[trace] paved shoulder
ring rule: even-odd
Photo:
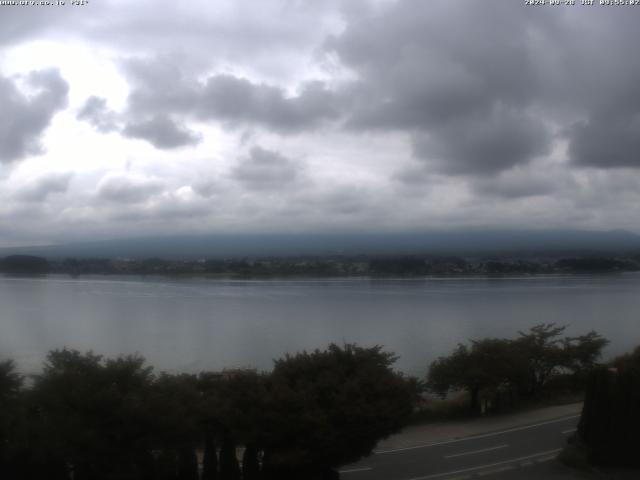
[[[503,478],[525,478],[519,470],[528,468],[532,474],[544,465],[553,461],[566,442],[567,436],[574,432],[582,405],[576,404],[571,406],[553,407],[501,417],[495,417],[465,422],[449,422],[410,428],[380,444],[374,454],[358,463],[344,468],[341,472],[344,479],[355,480],[464,480],[481,476],[507,475]]]
[[[471,420],[459,421],[438,422],[422,425],[408,427],[401,432],[379,443],[377,450],[389,450],[468,437],[485,433],[509,429],[521,426],[534,424],[565,417],[579,416],[582,409],[582,403],[576,403],[565,405],[548,407],[517,413],[485,417]]]

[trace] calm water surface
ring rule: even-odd
[[[375,280],[369,279],[224,280],[117,277],[83,277],[76,279],[64,276],[29,278],[0,277],[0,357],[13,357],[24,371],[37,370],[48,350],[65,346],[111,355],[139,352],[160,370],[181,371],[247,366],[269,369],[273,360],[286,352],[325,347],[330,342],[353,342],[367,346],[380,344],[401,356],[396,367],[410,373],[423,375],[430,361],[466,339],[488,336],[510,336],[539,322],[555,322],[568,325],[567,334],[579,334],[594,328],[612,341],[606,352],[609,357],[640,344],[640,274],[622,274],[607,276],[546,276],[492,279],[483,278]]]

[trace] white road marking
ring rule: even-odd
[[[339,471],[340,474],[357,473],[355,472],[369,471],[373,469],[370,467],[360,467],[362,468],[357,468],[342,470]]]
[[[496,450],[509,447],[507,446],[509,445],[505,444],[504,445],[500,445],[498,446],[481,449],[472,451],[449,455],[443,457],[446,459],[454,458],[463,456],[470,455],[487,452]]]
[[[563,422],[572,419],[581,417],[579,415],[570,416],[561,418],[536,424],[512,428],[496,432],[471,436],[463,438],[449,440],[445,441],[400,448],[385,450],[379,450],[372,452],[375,454],[385,454],[406,451],[456,443],[490,437],[504,434],[538,427],[555,423]]]
[[[464,473],[496,467],[512,463],[516,463],[534,458],[546,456],[559,453],[562,449],[556,449],[526,456],[494,463],[480,466],[467,468],[465,469],[441,473],[418,477],[414,477],[407,480],[426,480]],[[550,457],[544,461],[549,460],[555,457]]]
[[[543,457],[539,457],[533,460],[535,463],[539,464],[547,462],[555,459],[557,455],[554,454],[554,455]]]
[[[571,429],[565,430],[561,432],[564,435],[569,434],[577,431],[577,428],[575,428]]]

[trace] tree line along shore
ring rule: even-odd
[[[462,397],[467,415],[504,411],[566,391],[586,393],[584,411],[572,449],[589,461],[605,464],[638,466],[638,444],[632,440],[640,424],[640,348],[603,366],[598,359],[607,341],[594,331],[575,337],[564,336],[564,327],[542,323],[512,338],[485,338],[458,345],[449,355],[434,360],[423,379],[408,377],[392,369],[396,356],[379,346],[367,348],[351,345],[331,345],[326,349],[287,355],[275,361],[271,372],[246,369],[184,374],[157,373],[139,356],[104,357],[68,349],[50,351],[40,373],[24,378],[10,359],[0,363],[0,466],[2,477],[11,480],[49,479],[54,480],[235,480],[338,479],[337,468],[370,454],[377,442],[422,417],[432,406],[434,396]]]
[[[401,277],[473,275],[495,276],[508,275],[565,274],[605,273],[640,271],[640,254],[605,255],[593,253],[578,255],[530,255],[522,256],[502,254],[469,257],[428,255],[354,256],[302,256],[241,258],[191,259],[139,258],[74,258],[50,259],[29,255],[11,255],[0,259],[0,271],[9,274],[67,274],[76,276],[94,274],[179,275],[201,275],[230,277],[317,276],[333,277],[352,276],[397,276]]]

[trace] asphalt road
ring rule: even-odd
[[[341,480],[458,480],[482,477],[509,478],[522,478],[528,469],[535,471],[540,465],[553,460],[565,444],[568,436],[574,432],[580,415],[574,415],[528,425],[442,442],[388,450],[377,451],[371,456],[341,470]]]

